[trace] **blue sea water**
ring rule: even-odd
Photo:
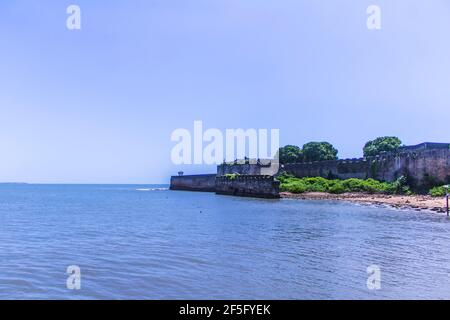
[[[166,186],[118,185],[0,185],[0,299],[343,299],[409,299],[450,299],[450,220],[437,214],[357,205],[348,203],[289,200],[268,200],[220,196],[215,194],[160,190]],[[71,290],[66,287],[66,270],[71,264],[81,268],[81,290]],[[379,266],[381,273],[380,290],[370,290],[367,286],[367,268],[370,264]]]

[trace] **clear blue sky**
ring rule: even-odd
[[[391,1],[339,0],[318,1],[308,0],[168,0],[92,1],[92,0],[0,1],[0,181],[18,181],[48,183],[167,183],[169,175],[181,169],[171,164],[170,151],[174,144],[170,140],[170,133],[177,128],[192,128],[194,120],[203,120],[205,128],[280,128],[281,144],[301,144],[313,140],[328,140],[338,148],[340,157],[360,157],[364,142],[381,135],[398,135],[406,145],[428,141],[450,141],[450,2],[446,0],[399,0]],[[71,4],[80,5],[82,12],[82,31],[69,31],[66,27],[66,7]],[[366,28],[366,8],[371,4],[380,5],[382,12],[382,30],[372,32]],[[185,173],[214,172],[214,167],[184,166]]]

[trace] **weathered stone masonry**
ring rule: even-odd
[[[273,176],[250,175],[230,177],[226,176],[216,176],[214,173],[209,175],[173,176],[171,179],[170,190],[177,190],[192,191],[215,192],[218,194],[267,198],[279,198],[279,182],[275,180]]]
[[[400,148],[397,152],[388,153],[375,157],[306,163],[285,164],[281,168],[282,171],[295,175],[297,177],[309,177],[320,176],[326,178],[336,178],[340,179],[357,178],[364,179],[371,178],[383,181],[391,182],[402,176],[408,177],[413,186],[418,188],[447,183],[450,183],[450,144],[442,144],[424,143],[420,145]]]
[[[276,181],[273,176],[245,175],[239,176],[239,175],[232,178],[225,176],[220,176],[216,177],[216,193],[219,194],[254,197],[269,198],[279,198],[279,181]]]
[[[197,191],[210,192],[215,192],[215,182],[216,174],[204,174],[202,175],[197,175],[175,176],[171,176],[170,189],[173,190]]]
[[[251,163],[247,159],[246,163],[237,163],[239,162],[228,164],[222,164],[217,167],[217,175],[222,176],[228,174],[253,175],[264,175],[263,170],[271,168],[271,164],[270,160],[263,160],[257,163]],[[267,171],[269,170],[264,170]]]
[[[335,178],[339,179],[358,178],[362,179],[373,178],[378,180],[392,182],[402,176],[407,177],[412,187],[418,190],[426,190],[431,186],[450,183],[450,144],[442,143],[423,143],[415,146],[401,147],[397,152],[385,153],[376,157],[305,163],[284,164],[278,173],[286,172],[298,177],[313,177],[320,176],[326,178]],[[271,174],[271,177],[263,174],[271,165],[267,163],[248,163],[222,164],[217,167],[217,174],[186,176],[175,176],[171,178],[171,190],[204,191],[241,196],[249,196],[271,198],[279,197],[279,184]],[[239,174],[233,177],[224,176],[228,174]]]

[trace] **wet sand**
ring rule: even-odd
[[[386,205],[397,208],[419,210],[430,210],[434,212],[445,214],[446,212],[446,202],[444,197],[435,198],[430,196],[420,195],[414,195],[410,196],[398,195],[369,194],[361,193],[351,193],[335,194],[315,192],[310,192],[299,194],[295,194],[287,192],[280,193],[282,198],[288,198],[306,200],[331,200],[348,201],[357,203],[361,203],[381,205]]]

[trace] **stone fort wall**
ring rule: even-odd
[[[217,166],[217,175],[222,176],[228,174],[253,175],[275,175],[278,171],[280,167],[274,164],[269,159],[256,160],[244,159],[246,160],[237,161],[237,160],[233,163],[225,163]]]
[[[340,179],[358,178],[363,179],[373,178],[378,180],[392,182],[402,176],[407,176],[409,185],[418,190],[425,190],[431,186],[450,183],[450,144],[423,143],[419,145],[403,147],[395,152],[387,153],[374,157],[304,163],[285,164],[280,167],[278,172],[268,175],[264,173],[272,166],[267,163],[246,163],[222,164],[217,167],[217,174],[182,176],[172,176],[170,189],[175,190],[203,191],[242,196],[249,196],[269,198],[279,197],[279,182],[274,179],[276,175],[285,172],[298,177],[311,177],[320,176],[325,178]],[[240,174],[234,177],[224,176],[227,174]]]
[[[425,143],[420,145],[400,148],[397,152],[387,153],[374,157],[306,163],[299,163],[282,165],[280,172],[286,172],[294,175],[298,177],[309,177],[320,176],[326,178],[336,178],[340,179],[357,178],[364,179],[371,178],[383,181],[393,182],[402,175],[407,177],[412,185],[419,188],[439,184],[450,183],[450,144],[437,144]]]
[[[273,176],[249,175],[245,175],[232,178],[224,176],[218,176],[216,179],[216,193],[219,194],[250,197],[271,198],[279,198],[279,186],[280,182],[275,180]]]
[[[394,181],[402,175],[408,177],[409,183],[418,188],[439,184],[450,183],[450,144],[444,143],[423,143],[418,145],[412,146],[401,147],[398,151],[390,153],[385,153],[379,156],[373,157],[303,163],[294,163],[281,165],[280,170],[276,173],[286,172],[298,177],[311,177],[320,176],[326,178],[331,178],[344,179],[355,178],[366,179],[371,178],[390,182]],[[267,167],[267,162],[263,165],[254,163],[247,163],[243,164],[221,164],[217,167],[218,176],[229,174],[252,175],[261,175]]]
[[[197,191],[210,192],[215,192],[215,182],[216,174],[204,174],[200,175],[194,175],[172,176],[171,178],[170,185],[170,189],[173,190]]]
[[[274,176],[250,175],[246,175],[233,177],[223,176],[218,176],[214,174],[207,174],[209,175],[171,176],[170,190],[196,191],[211,192],[216,192],[217,194],[241,196],[267,198],[279,198],[279,181],[275,180]]]

